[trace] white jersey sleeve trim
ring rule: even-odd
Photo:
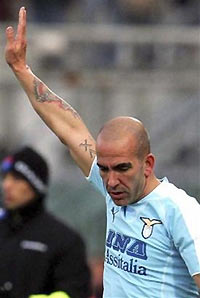
[[[196,272],[192,274],[192,278],[193,277],[196,275],[200,275],[200,271],[198,272]]]
[[[96,156],[92,164],[89,175],[90,176],[86,177],[86,178],[89,183],[105,197],[106,197],[107,193],[106,189],[105,189],[103,181],[100,175],[98,166],[97,165],[97,159]]]

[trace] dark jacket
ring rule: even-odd
[[[86,259],[85,246],[82,240],[78,234],[55,218],[45,210],[42,203],[38,200],[30,204],[23,209],[12,212],[0,212],[0,298],[27,298],[32,294],[49,294],[56,291],[63,291],[69,294],[73,298],[85,298],[90,296],[90,274]]]

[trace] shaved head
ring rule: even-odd
[[[129,117],[117,117],[113,119],[112,119],[104,124],[104,125],[101,129],[98,135],[97,142],[98,144],[98,139],[105,140],[103,141],[110,142],[119,141],[123,139],[132,139],[133,145],[133,151],[139,159],[143,159],[149,152],[150,154],[150,145],[149,136],[147,131],[141,121],[135,118]]]

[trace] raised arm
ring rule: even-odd
[[[25,91],[34,109],[48,126],[65,145],[67,145],[72,157],[83,172],[87,176],[89,172],[92,162],[95,156],[95,141],[77,112],[65,101],[54,93],[38,78],[34,75],[26,63],[26,49],[27,45],[26,36],[26,11],[24,7],[22,7],[19,12],[19,21],[16,36],[13,27],[7,27],[6,32],[7,42],[5,50],[5,57],[7,62]]]

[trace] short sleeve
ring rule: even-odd
[[[97,190],[105,197],[107,194],[107,192],[103,183],[103,181],[100,175],[98,166],[97,165],[97,159],[95,158],[92,165],[90,172],[88,177],[86,177],[87,181]]]

